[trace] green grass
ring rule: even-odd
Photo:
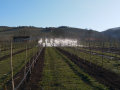
[[[65,50],[80,57],[81,58],[82,58],[91,62],[98,65],[110,70],[116,73],[120,74],[120,66],[118,66],[120,63],[120,61],[116,60],[112,60],[110,59],[104,58],[102,62],[102,57],[97,55],[91,55],[91,57],[89,53],[85,53],[73,48],[62,48]]]
[[[26,49],[26,44],[28,47],[27,48],[33,47],[33,44],[35,47],[36,42],[35,45],[32,41],[32,43],[13,43],[13,53],[20,51],[24,49]],[[9,55],[11,51],[11,48],[10,43],[6,44],[8,43],[4,44],[1,44],[0,47],[0,58],[4,56]],[[1,51],[1,50],[5,50],[6,51]]]
[[[99,83],[94,79],[89,76],[89,75],[85,73],[77,66],[67,58],[55,49],[51,48],[47,48],[46,50],[45,57],[45,63],[44,67],[42,80],[39,84],[38,86],[44,90],[107,90],[107,88],[103,85]]]
[[[112,53],[111,51],[111,53],[99,51],[100,50],[91,50],[82,48],[78,48],[78,49],[87,51],[91,51],[91,52],[103,55],[114,57],[120,58],[120,55]]]
[[[0,62],[0,88],[8,81],[11,79],[11,75],[10,71],[11,73],[10,66],[10,58],[7,58],[7,59]],[[23,52],[13,56],[13,63],[14,75],[22,69],[23,66],[24,68],[26,56],[26,51]],[[31,57],[35,55],[35,54],[38,50],[38,49],[36,46],[35,48],[28,50],[27,49],[28,56],[27,57],[27,61],[29,61]]]
[[[9,55],[11,53],[11,49],[8,50],[0,52],[0,58],[4,56]],[[24,47],[19,47],[21,48],[17,48],[13,49],[13,53],[20,51],[26,48]]]

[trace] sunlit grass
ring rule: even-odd
[[[116,60],[113,60],[105,58],[102,60],[102,57],[97,55],[90,55],[90,53],[85,53],[73,48],[64,48],[64,50],[65,50],[80,57],[81,58],[89,61],[100,66],[101,66],[114,72],[120,74],[120,66],[118,66],[120,63],[120,61]]]
[[[85,73],[77,66],[67,58],[59,52],[56,50],[52,48],[47,48],[46,50],[45,57],[45,61],[43,73],[43,77],[41,82],[40,82],[38,86],[44,90],[94,90],[92,89],[97,90],[101,89],[104,90],[104,89],[107,90],[107,88],[103,85],[99,83],[94,79],[89,76],[89,75]]]
[[[0,86],[1,86],[11,79],[11,75],[10,71],[11,73],[10,64],[10,57],[8,58],[7,59],[0,62]],[[26,51],[23,52],[13,56],[13,63],[14,75],[22,69],[23,66],[24,68],[26,56]],[[27,50],[28,56],[27,57],[27,61],[26,59],[27,63],[31,58],[31,57],[35,55],[38,50],[38,48],[37,47]]]

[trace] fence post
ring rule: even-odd
[[[26,78],[25,75],[26,77],[26,73],[27,65],[26,67],[27,60],[26,62],[27,58],[27,44],[25,47],[26,50],[25,55],[26,56],[25,61],[25,67],[24,72],[25,81],[26,83]]]
[[[104,50],[103,52],[104,48],[104,43],[103,41],[101,47],[102,45],[102,62],[101,66],[103,67],[104,65],[102,64],[104,64],[103,60],[104,62]]]
[[[90,61],[89,59],[90,63],[90,67],[91,65],[92,56],[91,49],[91,41],[89,41],[89,45],[90,55]]]
[[[13,50],[12,51],[13,45],[11,40],[11,68],[12,81],[12,89],[14,90],[14,78],[13,74],[14,76],[13,69],[13,61],[12,60],[13,60],[12,56]]]

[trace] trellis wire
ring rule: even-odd
[[[21,81],[20,82],[15,88],[15,90],[17,90],[23,83],[29,73],[30,71],[31,73],[31,69],[36,62],[38,58],[38,56],[42,53],[40,52],[44,49],[42,48],[38,54],[34,60],[33,58],[33,61],[31,65],[30,65],[28,70]]]

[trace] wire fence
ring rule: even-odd
[[[19,42],[9,41],[0,42],[0,89],[4,89],[6,90],[11,88],[13,90],[17,90],[23,81],[24,81],[28,74],[29,73],[31,72],[31,69],[36,61],[39,54],[40,54],[40,50],[42,50],[42,47],[40,46],[38,46],[38,42],[36,40],[32,40],[30,41],[23,41]]]
[[[90,40],[85,40],[87,41],[80,41],[79,45],[74,47],[69,46],[65,47],[61,47],[64,49],[68,51],[73,54],[75,54],[81,58],[90,62],[90,66],[91,64],[92,63],[93,63],[102,67],[109,70],[114,72],[120,75],[120,41],[116,40],[110,41],[98,41],[92,40],[94,41]]]
[[[41,44],[38,45],[38,41],[34,40],[30,40],[32,41],[18,41],[20,42],[8,41],[0,42],[0,89],[4,89],[3,88],[6,90],[9,88],[13,90],[16,90],[20,88],[22,84],[24,84],[29,76],[31,72],[31,71],[38,59],[39,54],[40,55],[44,45],[43,44],[44,42],[45,46],[46,46],[48,42],[42,41]],[[118,74],[120,74],[120,41],[116,40],[108,41],[85,40],[84,41],[80,41],[78,42],[80,43],[75,46],[73,46],[74,43],[68,43],[72,45],[65,46],[61,46],[61,42],[58,46],[65,50],[69,51],[70,53],[75,54],[81,58],[85,61],[89,61],[89,64],[92,65],[91,63],[93,63],[100,66],[101,67],[109,70],[114,72]],[[58,45],[53,41],[51,44],[51,46]],[[96,68],[95,66],[94,68]]]

